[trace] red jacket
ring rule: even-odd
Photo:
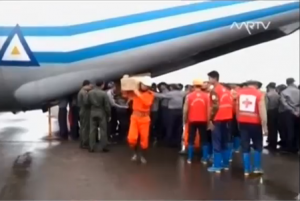
[[[208,120],[209,102],[209,97],[208,93],[200,91],[194,91],[187,96],[188,106],[188,122],[207,122]]]
[[[263,95],[260,91],[254,88],[245,88],[240,90],[239,91],[237,101],[238,108],[237,115],[237,121],[242,123],[261,124],[261,119],[259,113],[259,102],[260,102]]]
[[[233,117],[233,102],[230,91],[220,84],[219,84],[215,86],[214,90],[218,97],[219,103],[219,108],[216,115],[214,119],[216,121],[227,120],[231,120]]]

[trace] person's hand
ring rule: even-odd
[[[209,121],[208,126],[208,130],[212,130],[210,131],[214,130],[214,125],[212,121]]]
[[[268,135],[268,131],[267,126],[263,126],[263,135]]]
[[[299,111],[293,111],[293,114],[297,117],[299,117],[300,116]]]
[[[137,96],[140,96],[141,94],[139,90],[137,89],[135,89],[134,92]]]

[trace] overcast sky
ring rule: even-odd
[[[287,77],[294,77],[299,84],[299,30],[291,35],[273,41],[248,48],[210,60],[178,71],[174,72],[155,78],[155,82],[159,82],[163,81],[171,83],[178,82],[185,84],[190,84],[193,78],[200,78],[207,81],[207,73],[212,70],[217,70],[220,74],[220,80],[223,82],[242,82],[246,80],[253,79],[261,81],[265,86],[272,81],[276,82],[277,84],[284,83]]]

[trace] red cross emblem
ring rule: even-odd
[[[244,104],[247,109],[248,107],[248,106],[252,105],[252,102],[247,99],[241,103]]]

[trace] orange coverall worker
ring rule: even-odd
[[[144,150],[148,148],[149,140],[149,134],[150,122],[151,122],[150,118],[150,114],[151,106],[154,100],[154,93],[150,91],[146,91],[144,92],[140,92],[139,96],[137,95],[132,93],[128,94],[128,96],[132,101],[132,109],[133,111],[130,120],[130,125],[127,139],[128,139],[129,146],[132,148],[136,148],[138,143],[138,139],[140,139],[140,147],[143,151]]]

